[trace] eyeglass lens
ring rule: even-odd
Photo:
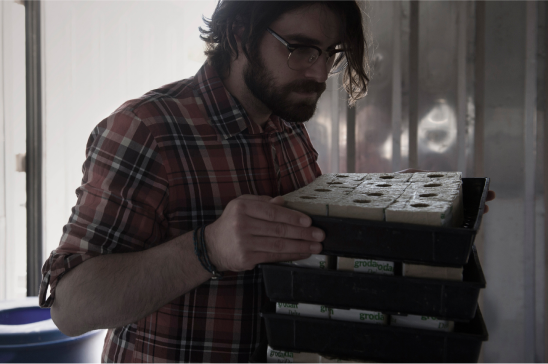
[[[302,70],[307,68],[314,64],[320,55],[317,49],[310,47],[301,47],[294,50],[290,55],[288,59],[288,65],[291,69],[296,70]],[[327,59],[326,65],[328,69],[331,69],[337,57],[338,56],[334,55]]]

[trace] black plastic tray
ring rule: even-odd
[[[403,313],[437,317],[460,321],[472,319],[475,314],[479,292],[486,284],[484,275],[474,246],[471,256],[463,271],[463,281],[456,281],[370,274],[331,270],[325,270],[277,264],[261,264],[267,297],[273,302],[302,303],[310,303],[342,308],[354,308],[393,313]]]
[[[481,348],[482,342],[488,340],[488,334],[479,308],[474,319],[468,323],[456,323],[454,332],[445,332],[430,330],[377,325],[355,322],[340,321],[279,314],[273,313],[274,309],[272,304],[264,307],[261,314],[265,323],[268,341],[271,347],[278,350],[310,352],[326,355],[353,358],[360,360],[376,360],[386,362],[477,362]],[[264,344],[256,349],[264,351],[254,354],[251,360],[257,362],[266,361],[266,352]]]
[[[464,213],[464,219],[463,226],[456,228],[373,221],[355,219],[312,216],[312,225],[324,230],[326,237],[323,243],[323,250],[320,254],[361,258],[375,258],[383,260],[411,262],[434,265],[460,267],[466,264],[477,232],[480,227],[489,185],[489,178],[462,178]]]

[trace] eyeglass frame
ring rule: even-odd
[[[292,52],[299,48],[312,48],[316,49],[319,53],[318,58],[312,63],[307,67],[302,69],[306,69],[310,67],[317,62],[317,61],[324,52],[329,56],[326,59],[326,64],[331,57],[335,56],[336,53],[347,52],[343,49],[334,49],[330,51],[324,51],[320,48],[316,46],[312,45],[298,44],[292,44],[288,42],[275,32],[269,27],[267,27],[267,31],[283,44],[287,49],[289,51],[289,55],[287,59],[287,64],[290,69],[293,69],[289,65],[289,59],[291,56]],[[345,64],[343,68],[347,65]]]

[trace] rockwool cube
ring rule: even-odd
[[[435,189],[423,189],[408,189],[402,194],[401,199],[404,200],[415,200],[413,201],[428,203],[431,201],[445,201],[451,203],[452,210],[451,211],[453,221],[451,222],[451,226],[461,226],[464,219],[463,210],[463,195],[457,190],[451,190],[435,188]]]
[[[314,181],[314,182],[302,188],[297,191],[305,191],[309,193],[313,191],[322,191],[326,189],[333,191],[345,192],[347,193],[351,191],[361,184],[361,182],[347,182],[333,183],[330,181],[324,181],[318,182]]]
[[[365,181],[367,174],[338,174],[333,173],[329,174],[324,174],[315,179],[313,182],[305,187],[327,186],[325,185],[335,188],[346,188],[353,189],[361,184]]]
[[[462,182],[459,180],[447,180],[445,181],[423,182],[417,182],[409,183],[408,190],[419,190],[417,189],[426,190],[440,190],[457,191],[462,194]]]
[[[412,199],[421,200],[421,199],[425,201],[429,200],[436,201],[444,201],[451,202],[453,206],[457,207],[458,204],[462,204],[462,195],[460,195],[458,190],[454,190],[440,189],[437,188],[433,189],[426,189],[424,188],[416,189],[408,189],[402,193],[402,197],[406,198],[408,200]]]
[[[304,352],[293,352],[277,350],[273,349],[268,345],[267,352],[267,363],[319,363],[320,359],[319,355],[314,353]]]
[[[325,183],[319,184],[309,185],[299,190],[298,194],[305,195],[312,195],[319,196],[323,198],[338,198],[338,196],[342,196],[350,194],[355,188],[337,186]]]
[[[311,184],[316,183],[326,183],[334,179],[335,177],[336,173],[329,173],[325,174],[321,174],[323,175],[317,177]]]
[[[278,302],[276,305],[276,313],[283,314],[298,316],[322,318],[329,319],[330,315],[329,310],[326,306],[320,305],[300,303],[285,303]]]
[[[359,259],[343,257],[337,257],[337,270],[356,272],[365,273],[380,274],[385,275],[394,275],[394,262],[377,260],[369,259]]]
[[[333,189],[325,188],[326,191],[322,192],[314,192],[309,188],[305,188],[290,193],[283,196],[284,198],[284,206],[304,213],[310,215],[328,216],[328,205],[333,201],[346,196],[345,192],[337,189]]]
[[[389,207],[396,199],[392,197],[383,197],[373,198],[365,195],[353,194],[349,194],[329,203],[329,209],[328,216],[332,217],[349,218],[379,221],[384,221],[385,209]]]
[[[397,201],[388,207],[385,211],[386,222],[396,222],[435,226],[452,226],[452,206],[450,202],[442,201],[434,201],[424,202],[412,200],[408,201]]]
[[[354,309],[342,309],[334,308],[331,309],[330,318],[334,320],[349,321],[355,322],[359,322],[384,325],[388,323],[388,316],[380,312],[371,311]]]
[[[404,316],[390,315],[390,326],[406,327],[424,329],[444,331],[449,332],[453,331],[454,327],[454,322],[449,320],[439,319],[434,317],[424,316],[410,315]]]
[[[432,266],[413,264],[403,263],[402,272],[403,276],[411,277],[426,278],[435,279],[450,280],[463,281],[463,268],[445,267]]]
[[[370,174],[366,173],[327,173],[329,174],[324,174],[320,177],[323,179],[333,181],[333,180],[346,181],[364,181],[367,177]]]
[[[412,173],[371,173],[367,175],[366,180],[368,182],[409,182],[413,175]]]
[[[431,182],[448,181],[452,180],[461,181],[462,177],[462,172],[418,172],[414,173],[409,181],[413,183],[414,182]]]
[[[359,186],[363,183],[362,181],[346,180],[345,180],[338,179],[327,182],[327,183],[330,187],[337,188],[341,188],[354,189]]]
[[[411,184],[408,182],[396,182],[374,181],[366,181],[354,189],[357,191],[374,189],[387,192],[392,192],[396,193],[405,191]]]
[[[396,199],[406,192],[406,190],[400,189],[389,190],[380,188],[362,187],[360,186],[349,193],[348,195],[352,195],[365,197],[373,199],[389,198]]]

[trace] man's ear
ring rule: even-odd
[[[244,29],[244,27],[235,22],[232,27],[234,38],[236,42],[238,55],[239,55],[243,52],[242,43],[242,36]]]

